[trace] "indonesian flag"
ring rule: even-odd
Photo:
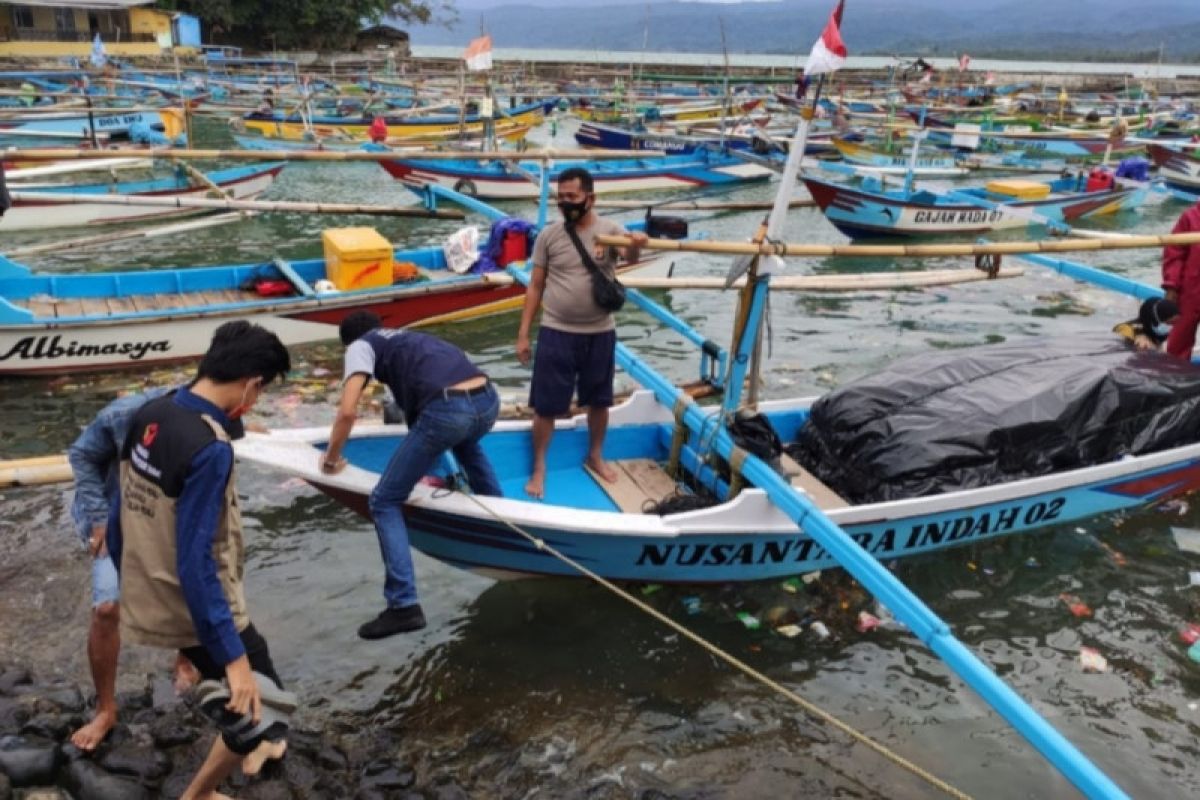
[[[832,13],[820,37],[813,46],[805,65],[805,72],[808,77],[819,74],[834,72],[844,64],[847,54],[847,50],[841,37],[840,30],[844,0],[839,0],[838,5]]]
[[[967,53],[960,54],[958,65],[960,71],[965,71],[968,69],[970,61],[970,57]]]
[[[465,51],[463,57],[469,70],[476,71],[488,70],[492,68],[492,42],[489,34],[472,40]]]

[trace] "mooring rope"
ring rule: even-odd
[[[947,795],[962,800],[971,800],[971,796],[960,790],[823,709],[714,644],[556,549],[497,512],[475,495],[460,492],[496,520],[527,540],[540,550],[548,553],[614,594],[691,641],[737,670],[786,698],[813,716],[841,731],[851,738],[873,750],[887,760],[918,777]]]

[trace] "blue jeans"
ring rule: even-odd
[[[369,499],[369,509],[377,531],[386,574],[384,594],[388,607],[399,608],[415,605],[418,601],[410,546],[402,506],[417,483],[431,470],[446,451],[451,451],[465,472],[473,492],[478,495],[501,496],[502,492],[495,472],[479,444],[480,439],[491,430],[499,413],[499,397],[490,383],[485,391],[471,395],[448,393],[426,404],[393,455]]]

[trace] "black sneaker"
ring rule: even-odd
[[[357,632],[362,639],[373,640],[386,638],[397,634],[419,630],[427,626],[420,604],[398,608],[390,607],[381,612],[375,619],[362,625]]]

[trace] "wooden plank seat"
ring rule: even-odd
[[[630,459],[626,460],[607,462],[617,471],[618,479],[615,483],[608,482],[590,468],[585,466],[587,471],[623,513],[646,513],[652,503],[657,503],[676,492],[676,482],[652,459]]]
[[[805,491],[822,511],[848,507],[849,503],[797,462],[785,453],[780,458],[783,475],[788,478],[791,485]]]
[[[13,305],[30,310],[37,318],[48,318],[86,316],[109,316],[142,312],[181,309],[199,309],[207,306],[254,301],[262,299],[256,292],[245,290],[230,290],[226,289],[175,293],[142,294],[117,297],[75,298],[57,298],[42,296],[21,300],[9,300]]]

